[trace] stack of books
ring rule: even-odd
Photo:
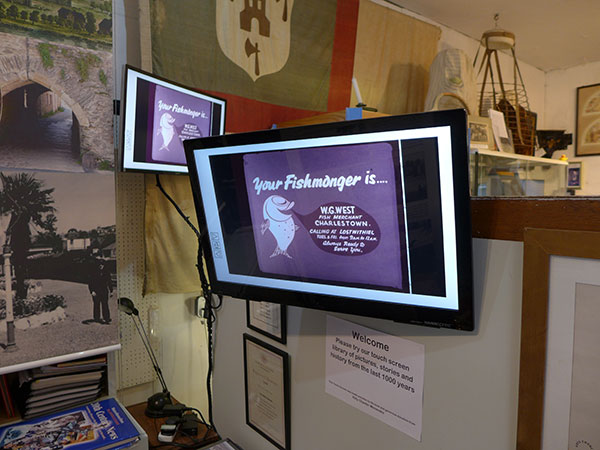
[[[131,447],[142,439],[138,428],[118,402],[113,397],[100,401],[30,420],[20,422],[0,428],[0,448],[5,449],[37,450],[58,449],[67,448],[72,445],[79,450],[98,450],[124,448]]]
[[[14,402],[13,401],[9,386],[8,377],[5,373],[4,375],[0,375],[0,396],[2,399],[3,413],[5,417],[10,418],[15,417],[17,414]]]
[[[32,418],[93,401],[99,397],[106,378],[106,355],[41,367],[30,370],[19,372],[19,405],[23,419]]]

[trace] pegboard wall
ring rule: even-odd
[[[116,194],[117,204],[117,288],[119,297],[128,297],[134,302],[147,333],[149,333],[148,320],[148,310],[159,301],[156,295],[143,296],[145,265],[144,234],[144,217],[145,197],[144,174],[118,173]],[[119,320],[120,328],[120,338],[122,347],[117,356],[117,388],[122,389],[153,381],[155,377],[153,368],[142,341],[130,316],[120,312]],[[154,351],[160,363],[161,359],[158,346],[153,346]]]

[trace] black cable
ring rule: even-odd
[[[156,185],[163,194],[175,208],[180,215],[194,232],[199,240],[201,239],[201,235],[198,230],[190,220],[188,216],[186,216],[169,194],[165,191],[160,182],[159,174],[156,174]]]
[[[200,417],[200,418],[199,422],[208,427],[209,429],[209,425],[204,418],[202,412],[198,409],[193,407],[189,407],[189,409],[198,413]],[[198,420],[197,418],[196,420]]]
[[[202,249],[202,235],[168,193],[165,191],[160,182],[159,174],[156,174],[156,185],[163,194],[175,208],[179,214],[196,235],[198,243],[198,247],[197,262],[196,266],[198,271],[203,295],[205,299],[205,307],[208,318],[207,322],[208,356],[208,367],[206,383],[207,387],[208,407],[210,427],[217,433],[213,418],[212,409],[212,387],[211,383],[213,367],[212,344],[213,324],[215,319],[212,302],[212,295],[209,284],[204,271],[204,265]],[[220,299],[219,308],[222,303],[222,297]]]
[[[221,308],[223,301],[223,296],[219,294],[217,296],[219,300],[219,301],[218,305],[214,306],[213,309],[213,310],[217,310]]]

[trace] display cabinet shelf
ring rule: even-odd
[[[478,149],[472,149],[470,155],[470,175],[471,195],[475,197],[498,197],[561,196],[566,195],[566,171],[568,163],[560,160],[528,156],[503,152]]]

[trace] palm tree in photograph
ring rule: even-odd
[[[0,193],[0,215],[10,215],[9,224],[6,231],[6,242],[10,247],[12,254],[11,260],[14,268],[15,282],[15,294],[17,298],[23,299],[27,298],[27,285],[25,281],[27,274],[27,258],[31,245],[31,226],[46,231],[54,231],[55,221],[47,217],[56,211],[53,206],[54,200],[52,196],[54,188],[45,189],[42,182],[29,173],[18,173],[11,175],[0,172],[0,179],[2,186]]]

